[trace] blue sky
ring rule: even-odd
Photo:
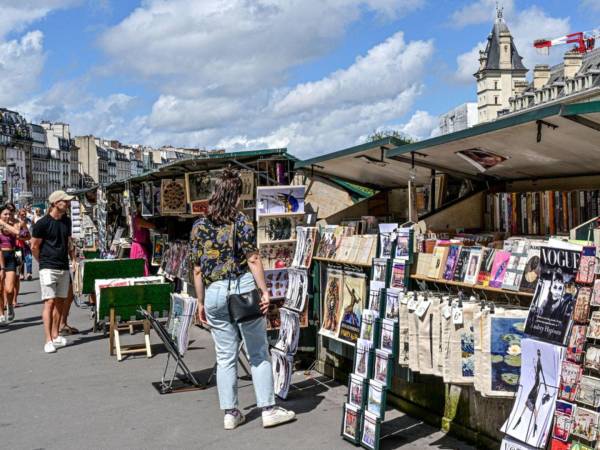
[[[373,129],[394,128],[420,140],[434,134],[438,115],[463,102],[475,100],[475,83],[471,75],[477,66],[477,52],[492,27],[495,14],[495,0],[458,1],[444,0],[140,0],[0,0],[0,65],[4,74],[0,89],[0,106],[15,108],[31,120],[58,120],[71,123],[73,134],[91,134],[128,143],[165,144],[211,148],[244,149],[284,146],[300,157],[309,157],[361,143]],[[534,38],[559,36],[571,32],[600,28],[600,1],[567,2],[555,0],[503,0],[504,16],[526,65],[559,62],[566,48],[555,48],[549,56],[537,55],[531,44]]]

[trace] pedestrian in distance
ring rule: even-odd
[[[207,215],[198,219],[193,226],[191,237],[194,262],[194,281],[198,302],[198,320],[209,325],[215,346],[217,362],[217,384],[220,407],[224,412],[224,428],[231,431],[246,420],[238,408],[237,382],[238,357],[241,338],[250,362],[257,407],[262,408],[262,422],[264,427],[270,427],[292,421],[295,417],[295,413],[276,406],[275,401],[273,376],[266,331],[266,315],[270,301],[261,260],[256,245],[256,232],[250,219],[238,210],[240,195],[242,191],[242,181],[238,172],[228,168],[223,171],[216,184],[209,200]],[[264,316],[240,323],[232,323],[227,303],[229,291],[239,294],[251,292],[258,287],[261,293],[260,309]]]
[[[18,263],[16,255],[16,247],[17,239],[21,232],[21,226],[15,219],[13,215],[14,206],[8,203],[0,207],[0,247],[3,257],[3,270],[0,275],[2,287],[2,295],[4,304],[0,318],[0,324],[5,325],[13,321],[15,317],[15,313],[14,309],[16,304],[18,276]],[[28,234],[23,237],[29,238]],[[6,315],[4,309],[6,307]]]
[[[69,256],[73,257],[74,248],[71,241],[71,222],[67,215],[70,206],[70,202],[74,197],[59,189],[49,196],[49,202],[51,206],[50,212],[35,223],[32,233],[31,247],[33,255],[39,263],[39,276],[42,300],[44,304],[42,316],[44,324],[45,341],[44,350],[47,354],[56,352],[56,348],[67,345],[67,341],[64,337],[59,335],[59,328],[63,311],[69,291],[70,278],[69,263]]]

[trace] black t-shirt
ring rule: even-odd
[[[43,239],[40,250],[39,265],[39,269],[69,270],[68,245],[68,240],[71,234],[71,220],[64,214],[61,219],[57,220],[46,214],[34,224],[32,231],[32,237]]]

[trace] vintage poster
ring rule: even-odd
[[[214,189],[217,175],[216,173],[212,173],[208,171],[199,171],[201,172],[185,173],[187,201],[190,203],[201,200],[208,200]]]
[[[490,322],[490,342],[491,364],[491,390],[501,392],[513,393],[517,391],[521,366],[521,341],[523,336],[524,322],[525,318],[499,317],[492,315],[489,320]]]
[[[186,196],[184,179],[163,179],[161,186],[161,195],[160,193],[161,204],[160,213],[163,215],[177,215],[186,213]]]
[[[600,405],[600,379],[594,377],[583,375],[581,379],[575,395],[575,399],[576,401],[590,406],[597,409]]]
[[[582,373],[582,368],[581,366],[570,361],[563,361],[561,369],[559,393],[559,398],[569,401],[574,401]]]
[[[524,334],[549,342],[565,345],[571,326],[573,311],[578,288],[574,281],[579,264],[580,253],[578,251],[549,247],[541,247],[541,267],[540,280],[536,289],[527,320]]]
[[[573,403],[557,400],[555,412],[555,418],[552,436],[557,439],[566,442],[569,438],[572,420],[576,408]]]
[[[319,333],[325,336],[333,338],[337,338],[339,332],[341,320],[342,304],[343,275],[341,271],[333,269],[328,269],[326,287],[324,292],[323,305],[323,323]]]
[[[575,324],[572,328],[567,345],[567,360],[577,363],[581,363],[583,356],[583,350],[586,340],[586,331],[588,327],[584,325],[579,325]]]
[[[546,445],[554,413],[554,405],[558,392],[560,372],[564,351],[563,347],[539,341],[534,339],[525,338],[521,341],[522,357],[521,375],[516,399],[509,417],[502,427],[501,431],[518,440],[532,446],[540,448]]]
[[[599,413],[582,407],[578,407],[575,412],[571,429],[571,434],[582,438],[587,441],[592,442],[596,440],[598,435]]]
[[[362,312],[365,306],[367,280],[363,273],[344,272],[343,278],[342,299],[342,317],[338,337],[343,340],[353,343],[359,338]]]

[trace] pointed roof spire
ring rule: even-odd
[[[496,3],[496,21],[503,21],[503,14],[504,6],[500,6],[498,0]]]

